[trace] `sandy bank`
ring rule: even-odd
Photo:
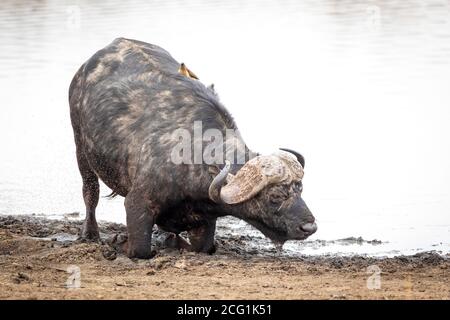
[[[83,243],[75,240],[81,226],[80,221],[58,221],[29,216],[0,216],[0,299],[200,299],[392,299],[450,299],[450,257],[429,253],[389,258],[322,256],[287,257],[249,251],[236,238],[217,237],[218,251],[215,255],[197,254],[164,248],[163,244],[166,234],[155,233],[155,242],[158,253],[154,260],[131,260],[111,248],[107,243]],[[103,240],[110,239],[116,234],[125,232],[125,226],[103,222],[100,226]],[[367,286],[368,277],[378,278],[376,270],[380,271],[380,288],[376,290],[377,282],[370,282],[376,287],[370,291]],[[79,268],[80,288],[67,288],[68,277],[72,277],[69,283],[75,284]]]

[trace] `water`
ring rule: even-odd
[[[121,36],[158,44],[168,50],[178,61],[183,61],[207,84],[214,82],[222,100],[234,116],[247,143],[253,149],[267,154],[280,146],[300,150],[306,157],[304,197],[318,220],[319,230],[310,240],[328,240],[324,246],[305,246],[294,242],[286,244],[285,250],[292,252],[317,253],[366,253],[376,255],[390,255],[428,250],[450,253],[450,89],[450,3],[446,1],[263,1],[259,2],[165,1],[3,1],[0,5],[0,133],[2,150],[0,162],[0,213],[9,214],[43,213],[55,217],[74,211],[84,212],[67,99],[68,85],[77,68],[97,50]],[[98,219],[125,222],[123,198],[112,200],[101,199],[98,209]],[[242,223],[232,219],[220,222],[240,234],[261,235]],[[382,240],[382,245],[329,242],[351,236]],[[110,191],[102,185],[101,195],[107,195]]]

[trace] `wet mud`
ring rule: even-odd
[[[239,235],[223,226],[219,227],[216,239],[217,251],[215,255],[199,254],[171,248],[172,235],[158,230],[153,232],[153,244],[157,255],[151,260],[129,259],[111,244],[126,236],[126,226],[113,223],[99,223],[102,241],[93,243],[78,240],[82,222],[74,220],[75,216],[67,215],[63,220],[51,220],[36,216],[0,216],[0,299],[215,299],[219,298],[228,299],[450,299],[450,256],[431,252],[424,252],[409,256],[386,258],[359,255],[349,256],[327,255],[284,255],[268,245],[259,245],[258,240],[246,235]],[[358,238],[335,240],[358,244],[365,239]]]

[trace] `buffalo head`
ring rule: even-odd
[[[282,149],[283,151],[270,155],[256,157],[250,160],[234,175],[230,174],[230,166],[228,162],[211,184],[209,190],[209,195],[212,200],[227,206],[236,206],[235,215],[253,225],[266,236],[276,243],[283,243],[288,240],[299,240],[306,239],[318,229],[314,217],[301,197],[303,187],[302,183],[304,159],[299,153],[286,149]]]

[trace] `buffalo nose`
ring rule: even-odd
[[[317,230],[317,225],[314,221],[313,223],[307,223],[300,226],[302,227],[300,227],[302,230],[311,234],[315,233]]]

